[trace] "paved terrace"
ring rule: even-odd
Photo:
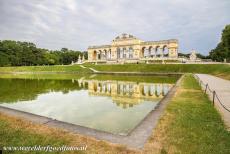
[[[215,106],[220,112],[222,116],[224,121],[230,131],[230,128],[230,92],[230,81],[228,80],[221,79],[221,78],[206,74],[196,74],[204,84],[208,84],[211,90],[216,92],[217,95],[219,99],[226,108],[226,110],[218,101],[216,97],[215,100]],[[213,99],[213,97],[212,93],[208,92],[210,93],[208,93],[211,100]],[[205,88],[205,86],[201,87],[204,88]]]

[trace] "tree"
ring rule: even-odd
[[[211,59],[215,61],[221,61],[221,62],[225,60],[226,58],[227,62],[230,62],[230,25],[227,25],[222,32],[221,42],[219,43],[218,44],[216,48],[212,50],[211,51],[209,54]]]
[[[89,52],[85,51],[83,53],[84,58],[87,60],[88,58],[88,53]]]
[[[67,52],[68,50],[68,48],[62,48],[61,51],[63,52]]]
[[[9,58],[8,57],[5,53],[1,53],[0,51],[0,66],[10,66]]]
[[[72,61],[77,61],[78,57],[82,53],[79,51],[68,50],[67,48],[63,48],[60,50],[54,51],[50,51],[46,49],[37,48],[35,44],[30,42],[24,42],[8,40],[1,41],[0,39],[0,66],[19,66],[26,65],[24,66],[37,65],[50,65],[71,64]]]

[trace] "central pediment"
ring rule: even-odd
[[[113,45],[121,45],[128,44],[126,45],[131,44],[136,44],[142,42],[141,40],[137,38],[130,34],[128,34],[124,33],[120,35],[115,38],[112,42]]]

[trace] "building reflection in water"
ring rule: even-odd
[[[89,80],[78,80],[80,86],[84,87],[85,89],[87,86],[90,97],[91,96],[102,96],[111,97],[113,101],[113,103],[117,103],[115,104],[123,108],[128,108],[141,103],[145,101],[152,101],[157,102],[161,100],[168,92],[173,85],[174,84],[162,83],[142,83],[123,81],[109,81]]]

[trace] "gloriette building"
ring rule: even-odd
[[[144,62],[154,60],[177,60],[178,56],[178,41],[177,39],[173,39],[157,41],[143,41],[137,38],[132,35],[126,34],[122,34],[121,36],[117,36],[112,42],[110,45],[90,46],[88,48],[88,62],[114,63],[131,63]]]

